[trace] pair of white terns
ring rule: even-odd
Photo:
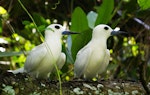
[[[66,31],[64,27],[62,25],[58,24],[50,24],[45,30],[45,41],[41,44],[32,49],[28,56],[27,57],[25,62],[24,67],[14,70],[8,70],[15,74],[24,72],[29,73],[32,77],[39,78],[47,78],[49,77],[51,73],[56,71],[56,67],[57,65],[58,69],[61,69],[65,63],[66,59],[66,57],[65,53],[62,52],[62,45],[61,41],[62,35],[76,34],[78,33],[74,32]],[[118,31],[113,30],[110,26],[103,24],[99,24],[93,29],[92,36],[91,40],[83,48],[78,51],[74,65],[74,75],[76,78],[80,78],[91,79],[104,72],[109,64],[110,54],[109,50],[107,48],[107,39],[112,35],[116,35],[124,32]]]

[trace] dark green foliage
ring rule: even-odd
[[[71,31],[76,31],[80,33],[81,34],[72,36],[72,44],[73,42],[72,49],[72,53],[74,60],[76,56],[76,55],[79,50],[80,49],[88,42],[91,37],[91,32],[88,26],[88,21],[86,17],[86,15],[83,10],[79,7],[77,7],[74,11],[72,15],[71,23],[72,23],[71,27]]]
[[[111,20],[113,11],[114,9],[114,0],[103,0],[102,5],[97,8],[98,17],[97,17],[95,25],[102,24],[106,24]]]

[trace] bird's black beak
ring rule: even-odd
[[[112,31],[111,34],[112,36],[122,34],[129,34],[127,32],[121,31]]]
[[[80,34],[76,32],[67,31],[63,31],[62,34],[63,35],[67,35],[76,34]]]

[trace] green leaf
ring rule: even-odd
[[[0,52],[0,57],[4,57],[15,56],[19,56],[19,55],[23,54],[22,50],[21,52]]]
[[[137,1],[142,10],[146,10],[146,9],[150,8],[150,0],[139,0]]]
[[[80,32],[85,30],[89,28],[88,25],[88,23],[86,15],[83,10],[79,7],[78,7],[76,8],[75,8],[74,12],[73,12],[71,21],[72,23],[71,27],[71,31],[75,31]]]
[[[110,20],[112,18],[112,14],[114,7],[114,0],[103,0],[102,4],[101,5],[98,9],[98,17],[97,17],[95,25],[102,24],[107,24]]]
[[[75,59],[78,51],[88,43],[91,38],[92,33],[91,30],[92,29],[87,29],[89,30],[82,31],[82,33],[77,35],[77,36],[72,35],[74,36],[73,39],[74,37],[73,41],[72,48],[72,53],[73,59]]]
[[[25,20],[21,23],[24,25],[28,25],[32,22]]]
[[[37,27],[39,28],[38,29],[40,32],[45,30],[46,26],[45,25],[41,25]]]
[[[75,8],[74,12],[73,12],[71,21],[72,23],[71,27],[71,31],[79,32],[81,34],[73,35],[72,36],[72,47],[71,49],[73,58],[75,59],[76,55],[79,50],[80,49],[90,40],[91,36],[91,32],[89,31],[90,29],[88,26],[88,22],[87,17],[83,10],[79,7],[78,7],[76,8]]]
[[[87,16],[88,22],[89,27],[92,29],[94,28],[96,19],[98,15],[96,12],[92,11],[90,11]]]
[[[0,20],[0,33],[2,33],[2,20]]]
[[[41,15],[37,13],[33,13],[33,18],[37,26],[44,25],[42,24],[47,24],[47,23],[44,17],[41,16]]]

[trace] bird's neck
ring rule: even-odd
[[[45,41],[49,46],[57,48],[56,46],[60,47],[61,45],[61,35],[55,34],[57,33],[53,33],[50,35],[46,35],[45,37]]]
[[[91,43],[92,41],[93,45],[95,45],[99,47],[99,46],[105,48],[107,48],[107,39],[105,38],[92,38]]]
[[[59,35],[53,34],[49,36],[47,35],[47,36],[45,36],[45,42],[49,50],[50,49],[51,53],[53,54],[53,56],[57,57],[61,53],[61,50],[62,50],[62,45],[61,45],[61,36],[58,36]],[[56,55],[56,56],[55,55]]]
[[[45,41],[49,41],[47,42],[52,41],[58,39],[56,40],[60,39],[59,40],[61,39],[61,35],[57,33],[51,32],[49,32],[45,34]]]

